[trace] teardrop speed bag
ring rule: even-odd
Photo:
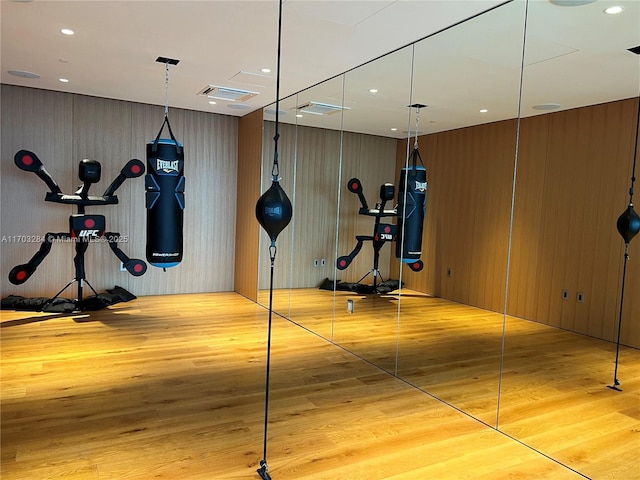
[[[181,144],[174,139],[157,139],[147,144],[147,157],[148,173],[145,177],[145,200],[147,212],[147,234],[146,257],[149,263],[156,267],[165,268],[174,267],[181,262],[183,255],[183,226],[184,192],[185,180],[183,175],[184,165],[184,151]]]
[[[419,259],[422,253],[422,239],[426,205],[426,198],[427,184],[425,167],[416,165],[402,168],[400,178],[398,192],[397,228],[396,251],[396,258],[405,263],[412,263]],[[406,184],[406,196],[405,193],[405,182]]]

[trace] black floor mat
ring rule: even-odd
[[[59,297],[54,298],[38,297],[29,298],[20,296],[10,295],[1,300],[0,308],[4,310],[37,311],[60,313],[70,313],[78,310],[76,302],[74,299]],[[121,287],[116,286],[112,289],[108,289],[107,293],[103,293],[83,298],[82,306],[82,310],[99,310],[121,302],[127,302],[137,297]]]

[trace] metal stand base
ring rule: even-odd
[[[620,382],[617,378],[614,380],[614,384],[610,386],[606,386],[609,388],[618,391],[623,391],[621,390],[623,389],[619,388]]]
[[[50,305],[69,287],[76,282],[78,284],[77,291],[78,295],[74,302],[76,308],[73,313],[78,313],[84,311],[83,304],[84,299],[83,296],[83,288],[84,284],[88,285],[95,295],[99,295],[96,291],[92,286],[86,279],[80,278],[73,278],[67,285],[60,290],[52,297],[47,300],[44,304],[41,309],[43,311]]]
[[[256,471],[263,480],[272,480],[271,477],[268,472],[268,466],[265,460],[261,460],[260,463],[260,468]]]

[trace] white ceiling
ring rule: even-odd
[[[522,108],[523,115],[541,113],[530,109],[537,103],[559,103],[566,108],[637,96],[640,82],[640,57],[625,50],[640,44],[640,0],[603,0],[577,7],[560,7],[543,0],[516,0],[426,40],[385,57],[282,101],[282,121],[294,121],[293,106],[311,100],[348,105],[344,115],[312,116],[309,124],[400,137],[413,127],[407,117],[407,104],[416,102],[430,105],[421,116],[420,131],[435,131],[512,117],[518,114],[524,18],[528,14]],[[45,0],[23,1],[1,0],[1,79],[3,83],[160,105],[165,103],[165,65],[155,61],[159,55],[180,60],[178,65],[169,67],[169,106],[239,116],[275,102],[278,0],[192,1],[49,1]],[[503,3],[499,0],[382,0],[326,1],[288,0],[283,3],[280,98],[286,97]],[[253,91],[258,94],[245,102],[245,109],[234,108],[238,102],[218,101],[215,106],[196,94],[209,84]],[[620,3],[626,9],[617,17],[603,14],[604,7]],[[10,69],[37,73],[41,78],[29,79],[9,75]],[[60,34],[62,27],[75,30],[73,37]],[[270,75],[259,72],[262,67],[272,68]],[[374,86],[380,90],[376,95],[366,91]],[[480,107],[489,109],[488,114],[479,114]]]

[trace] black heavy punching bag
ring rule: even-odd
[[[414,150],[414,164],[401,169],[398,192],[398,209],[397,213],[398,219],[397,225],[396,256],[401,262],[412,264],[418,262],[422,253],[422,239],[425,214],[427,184],[425,167],[416,165],[415,158],[418,150]],[[405,182],[406,184],[406,195],[405,192]]]
[[[183,145],[175,140],[166,116],[165,121],[155,140],[147,144],[147,159],[148,173],[145,177],[147,220],[147,234],[146,257],[150,264],[163,269],[176,266],[182,261],[183,253],[183,220],[185,180],[183,175],[184,169],[184,154]],[[171,139],[159,139],[165,123],[169,126]]]

